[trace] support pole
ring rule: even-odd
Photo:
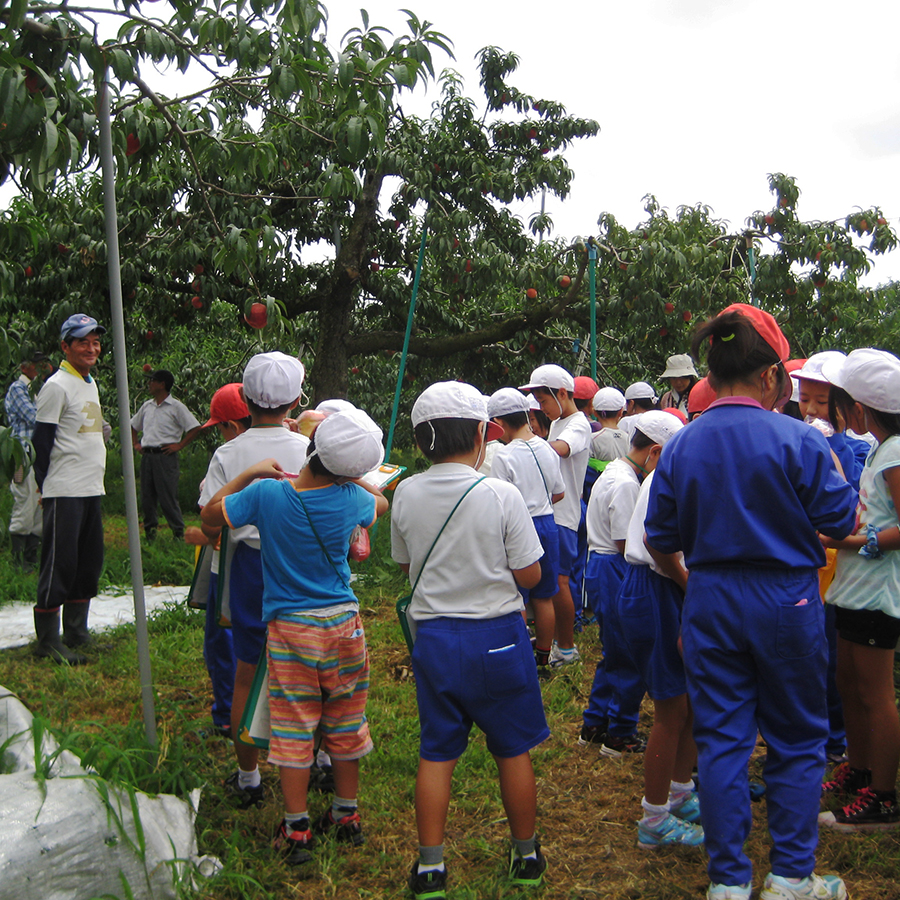
[[[156,749],[158,745],[143,582],[142,558],[140,546],[134,464],[131,435],[129,398],[117,221],[115,172],[111,133],[109,86],[105,74],[100,86],[100,153],[103,179],[104,211],[107,244],[111,323],[116,377],[124,491],[130,555],[141,693],[146,736],[149,746]]]
[[[415,313],[415,309],[427,238],[427,225],[423,223],[423,228],[417,265],[413,285],[406,329],[400,364],[397,379],[391,419],[385,453],[385,461],[389,462],[399,407],[402,383],[405,372],[408,350]]]
[[[595,239],[591,236],[588,240],[589,264],[590,319],[590,343],[591,377],[596,384],[597,374],[597,337],[596,314],[596,268],[598,256],[598,251]]]

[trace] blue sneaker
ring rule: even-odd
[[[670,807],[669,811],[672,815],[681,820],[693,824],[699,824],[701,820],[700,813],[700,806],[698,796],[695,792],[690,792],[681,803],[674,807]]]
[[[795,885],[786,878],[770,873],[766,878],[763,889],[760,895],[760,900],[847,900],[847,893],[846,888],[841,878],[837,876],[820,876],[812,874]]]
[[[707,900],[750,900],[752,892],[752,887],[750,883],[738,885],[728,885],[711,883],[706,894]]]
[[[638,822],[638,848],[644,850],[653,850],[668,846],[682,846],[697,847],[702,846],[704,839],[704,833],[701,826],[682,821],[670,813],[660,824],[654,827],[649,827],[642,821]]]

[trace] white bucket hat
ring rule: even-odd
[[[686,354],[676,354],[667,359],[666,370],[662,373],[661,378],[678,377],[685,377],[689,376],[698,377],[697,373],[690,355]]]

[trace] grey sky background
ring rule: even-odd
[[[410,0],[409,8],[453,39],[456,59],[445,64],[462,73],[472,96],[479,90],[474,57],[480,47],[493,44],[521,56],[520,70],[511,79],[522,90],[562,102],[572,114],[598,120],[600,136],[578,144],[565,155],[576,172],[572,195],[564,203],[547,198],[558,235],[592,234],[601,211],[611,212],[624,226],[635,226],[643,217],[642,196],[652,192],[666,208],[703,203],[738,230],[753,211],[772,207],[766,174],[780,171],[795,177],[801,190],[799,213],[804,219],[841,219],[858,206],[880,205],[894,228],[900,224],[900,71],[897,37],[900,32],[900,4],[875,0],[853,3],[799,0],[644,0],[638,3],[576,0],[513,5],[472,0]],[[360,23],[358,7],[364,5],[372,22],[400,31],[404,21],[396,0],[371,0],[365,4],[331,4],[329,36],[335,44],[346,29]],[[867,283],[900,279],[900,251],[878,263]],[[419,112],[426,112],[431,102],[419,98]]]

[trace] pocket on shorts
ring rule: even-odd
[[[517,642],[482,653],[482,667],[487,695],[492,699],[497,700],[513,696],[526,689],[528,685],[528,675],[523,656],[521,644]],[[529,662],[533,663],[529,652]]]
[[[804,605],[794,605],[780,606],[778,610],[775,646],[777,654],[784,659],[801,659],[813,654],[822,647],[824,641],[823,620],[824,612],[818,597],[812,597]]]
[[[629,644],[641,644],[652,643],[656,638],[657,627],[651,604],[655,599],[646,594],[636,595],[622,593],[617,600],[617,608],[622,635]]]
[[[338,692],[343,695],[351,695],[355,690],[360,678],[367,672],[367,650],[365,636],[361,628],[357,628],[350,636],[340,638],[338,644]],[[333,692],[332,697],[338,695]]]

